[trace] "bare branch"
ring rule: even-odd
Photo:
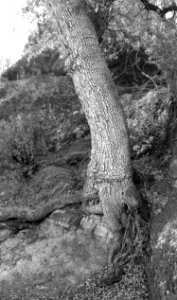
[[[158,15],[162,18],[169,12],[173,12],[177,11],[177,7],[176,3],[173,2],[172,4],[167,7],[166,7],[162,9],[160,7],[149,2],[149,0],[140,0],[141,2],[144,6],[147,11],[153,11],[157,13],[158,13]]]

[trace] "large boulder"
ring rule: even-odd
[[[177,300],[177,203],[176,199],[177,195],[177,190],[170,191],[170,189],[167,189],[166,199],[167,201],[164,207],[161,207],[162,212],[154,216],[152,220],[151,231],[151,251],[152,251],[150,260],[148,263],[147,272],[149,280],[149,284],[151,295],[150,299],[155,300]]]
[[[64,299],[65,292],[78,285],[94,271],[98,272],[103,268],[107,261],[108,250],[105,241],[105,234],[98,228],[94,238],[90,229],[96,224],[91,221],[85,221],[84,225],[84,229],[69,229],[64,219],[71,213],[64,211],[59,211],[38,226],[32,226],[20,232],[15,236],[11,236],[1,243],[0,287],[2,300],[9,299],[41,299],[45,297],[47,299]]]

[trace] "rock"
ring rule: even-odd
[[[41,300],[45,295],[47,300],[48,298],[57,299],[56,295],[60,296],[67,289],[68,285],[73,288],[80,284],[93,272],[97,270],[98,272],[103,268],[107,261],[107,247],[98,240],[95,240],[88,234],[81,229],[73,230],[64,229],[61,231],[57,224],[57,219],[48,218],[35,230],[38,232],[38,238],[32,241],[28,238],[17,236],[1,244],[0,284],[1,288],[1,299],[11,299],[10,295],[13,293],[19,300],[21,295],[27,295],[26,299],[33,299],[31,298],[39,299],[39,291],[38,287],[45,285],[46,289],[42,291]],[[54,217],[59,217],[58,212]],[[50,295],[46,294],[50,290]]]
[[[12,233],[12,231],[8,229],[2,229],[4,230],[0,230],[0,243],[8,238],[9,238]]]
[[[96,220],[92,217],[94,216],[90,217],[92,216],[87,216],[82,219],[80,224],[82,228],[83,228],[85,232],[89,233],[93,233],[95,228],[96,228]]]
[[[107,238],[109,231],[107,227],[106,228],[105,224],[101,223],[98,223],[94,231],[94,234],[95,236],[105,240],[106,242]]]
[[[147,266],[147,272],[152,300],[168,300],[177,299],[177,218],[176,220],[177,212],[177,202],[176,200],[177,192],[173,190],[172,192],[168,194],[168,201],[165,206],[162,212],[158,215],[154,217],[152,221],[151,232],[151,244],[152,252],[150,261]]]

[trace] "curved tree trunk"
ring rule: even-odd
[[[87,178],[85,193],[93,193],[93,190],[98,191],[107,225],[114,235],[118,235],[121,226],[120,221],[120,217],[121,211],[125,204],[130,209],[138,206],[137,193],[132,181],[132,176],[129,149],[129,142],[125,118],[112,78],[100,48],[95,30],[88,14],[88,9],[84,0],[48,0],[50,9],[54,16],[57,28],[64,38],[69,55],[67,62],[67,68],[73,80],[75,88],[80,100],[90,127],[92,144],[91,159],[88,167]]]

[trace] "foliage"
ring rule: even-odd
[[[26,14],[31,14],[33,15],[35,20],[37,20],[37,26],[36,30],[33,31],[28,38],[28,41],[25,47],[24,51],[25,55],[27,55],[29,59],[33,58],[37,56],[47,49],[58,50],[59,54],[63,49],[62,44],[62,37],[61,35],[60,37],[58,32],[56,32],[53,20],[48,12],[48,10],[45,4],[45,0],[44,2],[40,0],[28,0],[26,5],[23,9],[23,13]],[[60,50],[61,47],[61,51]]]
[[[165,21],[167,22],[162,22],[158,24],[159,25],[154,28],[150,28],[152,29],[145,35],[143,40],[144,44],[145,45],[147,50],[146,50],[150,58],[151,62],[155,62],[164,72],[165,77],[169,85],[170,86],[175,79],[176,81],[177,56],[177,36],[176,25],[171,21]]]
[[[26,115],[22,114],[16,118],[12,117],[9,122],[3,120],[0,124],[0,150],[1,156],[0,154],[1,161],[7,160],[8,161],[14,161],[20,165],[23,175],[27,177],[33,174],[37,165],[37,158],[45,153],[47,149],[46,143],[41,135],[41,130],[38,124],[38,127],[36,122],[34,122],[34,117],[30,114]]]
[[[169,59],[170,61],[170,65],[173,66],[173,59],[169,57],[168,49],[172,49],[173,58],[176,50],[174,41],[175,41],[174,31],[177,29],[171,27],[171,21],[163,22],[157,13],[151,12],[147,12],[141,1],[134,0],[130,2],[129,0],[119,1],[87,0],[88,8],[91,14],[101,45],[103,51],[107,60],[113,60],[122,55],[122,51],[127,52],[123,59],[126,61],[132,55],[132,51],[137,52],[137,55],[130,63],[135,72],[140,72],[141,76],[145,76],[147,80],[154,81],[150,77],[155,77],[154,82],[159,81],[156,76],[160,69],[165,70],[164,64],[169,65]],[[50,16],[46,7],[46,2],[29,0],[27,6],[23,11],[33,13],[38,22],[38,26],[36,31],[32,33],[26,46],[26,54],[30,57],[34,57],[46,49],[46,47],[57,50],[63,58],[66,54],[63,45],[62,35],[56,31],[55,25],[51,16]],[[150,56],[148,69],[144,67],[138,54],[143,49]],[[149,68],[154,68],[155,65],[159,67],[152,73]],[[129,70],[125,64],[125,70],[120,70],[120,72],[129,72]],[[147,60],[148,56],[143,58]],[[168,59],[166,59],[166,55],[168,55]],[[169,33],[171,38],[169,40]]]
[[[139,92],[132,94],[127,94],[123,95],[121,99],[122,101],[127,118],[128,125],[130,137],[131,146],[133,151],[132,156],[140,156],[146,152],[151,151],[154,147],[158,147],[163,144],[166,138],[166,130],[169,119],[169,108],[171,103],[168,90],[166,89],[161,89],[159,90],[152,90],[145,94],[142,94]]]
[[[29,173],[33,171],[37,165],[37,160],[49,152],[54,152],[59,150],[62,144],[77,137],[82,130],[81,125],[85,123],[85,118],[82,113],[80,115],[80,105],[74,91],[72,83],[68,77],[62,78],[56,78],[52,76],[42,77],[38,76],[16,82],[8,83],[5,89],[6,92],[0,105],[0,152],[1,160],[5,159],[9,161],[15,160],[23,169],[31,169]]]
[[[120,281],[110,285],[106,284],[102,281],[104,271],[97,273],[93,273],[83,284],[76,288],[70,291],[66,291],[65,298],[63,295],[63,299],[68,300],[88,300],[93,299],[98,300],[103,299],[101,300],[106,300],[110,299],[115,300],[127,300],[127,299],[131,300],[135,299],[137,300],[148,299],[148,293],[146,284],[145,279],[145,273],[144,268],[140,265],[135,263],[130,263],[124,268],[124,272],[122,277]]]
[[[80,105],[74,91],[72,83],[67,77],[57,78],[50,76],[39,76],[23,80],[16,83],[10,82],[6,89],[6,93],[0,106],[0,137],[1,160],[14,161],[14,156],[17,163],[23,170],[24,174],[35,171],[39,160],[48,153],[55,152],[59,150],[65,143],[70,142],[76,139],[81,139],[90,132],[84,115],[80,110]],[[168,119],[168,108],[170,103],[169,99],[168,90],[162,89],[158,91],[152,91],[147,94],[138,92],[133,94],[124,94],[121,99],[127,118],[129,128],[132,154],[134,156],[140,155],[152,149],[154,145],[158,145],[164,141],[166,123]]]
[[[119,50],[126,45],[130,45],[134,49],[138,50],[143,47],[150,57],[150,62],[158,65],[160,69],[166,71],[172,68],[174,71],[176,64],[175,58],[176,56],[176,32],[175,17],[168,19],[167,18],[161,19],[158,12],[151,11],[147,11],[143,1],[132,0],[131,2],[128,0],[120,1],[104,0],[87,0],[88,8],[91,12],[96,14],[95,17],[97,19],[96,30],[99,26],[98,32],[102,36],[101,41],[101,45],[106,56],[113,59],[119,56]],[[46,43],[49,48],[58,49],[61,53],[65,50],[62,46],[63,41],[61,35],[56,30],[52,19],[47,10],[46,5],[47,1],[43,2],[34,0],[29,0],[27,5],[24,9],[24,12],[32,13],[38,21],[38,26],[37,31],[30,36],[25,50],[32,55],[39,53],[46,48]],[[172,1],[158,1],[158,5],[162,9],[175,3]],[[156,2],[152,4],[157,4]]]
[[[173,18],[160,18],[157,12],[151,11],[146,12],[145,6],[141,3],[144,1],[130,1],[124,0],[126,1],[115,1],[112,10],[112,17],[109,24],[110,32],[106,40],[110,46],[108,49],[112,48],[112,53],[116,54],[115,39],[119,45],[130,44],[133,48],[138,50],[142,47],[148,55],[150,64],[154,64],[158,66],[158,70],[161,70],[161,74],[158,72],[149,78],[155,85],[159,81],[165,80],[171,87],[176,79],[176,71],[177,63],[176,59],[177,55],[176,34],[176,29],[175,14]],[[175,3],[171,1],[161,1],[162,4],[158,3],[160,8],[164,8]],[[142,75],[146,75],[146,70],[142,70]]]

